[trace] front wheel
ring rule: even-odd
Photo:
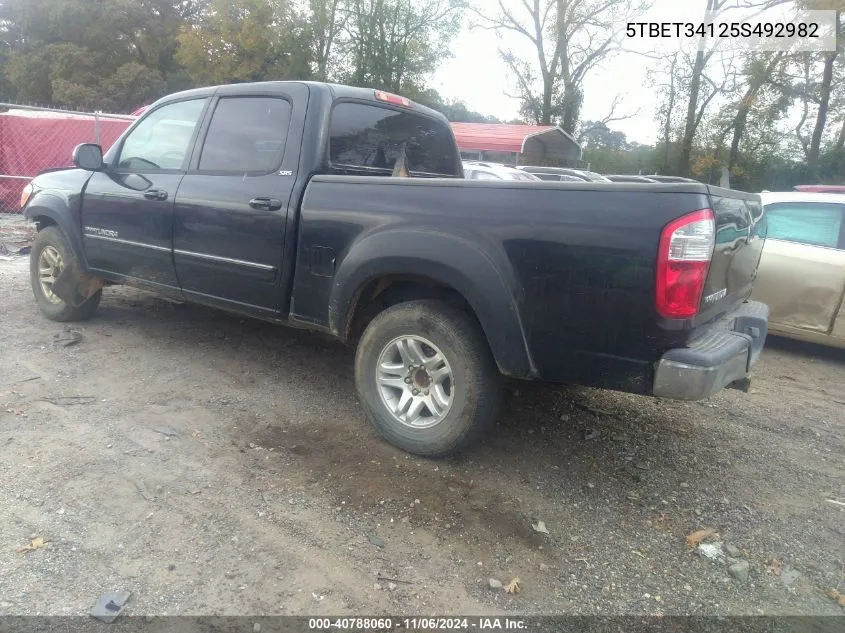
[[[500,376],[480,327],[468,314],[439,301],[419,300],[394,305],[376,316],[366,329],[357,347],[355,367],[356,388],[367,415],[379,433],[392,444],[410,453],[430,457],[440,457],[455,453],[477,438],[495,418],[500,400]]]
[[[64,235],[57,226],[48,226],[37,233],[30,254],[30,270],[31,284],[36,301],[42,313],[49,319],[55,321],[79,321],[89,319],[96,310],[100,302],[102,291],[99,290],[79,305],[72,305],[63,300],[53,292],[53,285],[60,274],[72,259],[73,254]]]

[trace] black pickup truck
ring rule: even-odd
[[[270,82],[205,88],[170,95],[153,104],[104,155],[98,145],[82,144],[74,150],[74,167],[41,174],[26,188],[22,205],[39,230],[31,254],[31,282],[43,315],[58,321],[90,318],[99,304],[103,286],[130,283],[175,297],[275,322],[321,331],[357,345],[354,378],[363,408],[382,436],[417,455],[442,456],[464,447],[496,416],[501,377],[577,383],[675,399],[703,399],[727,386],[744,387],[767,335],[768,307],[748,300],[766,235],[759,196],[694,184],[633,184],[464,180],[458,148],[445,117],[400,97],[368,89],[304,82]]]

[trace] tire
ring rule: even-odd
[[[391,444],[410,453],[427,457],[444,457],[458,452],[479,437],[493,421],[498,411],[501,395],[500,376],[480,326],[468,314],[436,300],[415,300],[393,306],[380,313],[370,322],[357,346],[355,364],[355,378],[358,395],[368,417],[379,434]],[[407,372],[408,359],[416,369]],[[417,389],[417,396],[408,390]],[[426,401],[420,409],[419,400]]]
[[[46,227],[37,233],[30,253],[30,276],[32,289],[39,308],[48,319],[61,322],[87,320],[94,314],[101,300],[102,290],[98,291],[79,306],[73,306],[53,295],[46,292],[39,273],[39,262],[45,263],[49,260],[56,263],[56,253],[59,257],[58,262],[53,268],[52,278],[56,277],[66,264],[73,259],[74,255],[65,237],[59,228],[55,225]],[[42,254],[46,251],[45,260],[42,260]]]

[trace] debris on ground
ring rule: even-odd
[[[845,594],[840,593],[837,589],[832,589],[825,592],[826,596],[836,601],[839,606],[845,608]]]
[[[32,376],[27,378],[11,381],[0,385],[0,388],[4,388],[22,383],[40,379],[40,376]]]
[[[38,537],[31,540],[30,543],[16,550],[21,553],[31,552],[44,547],[47,542],[43,537]]]
[[[686,544],[689,549],[694,549],[701,543],[716,536],[716,532],[710,528],[705,528],[692,532],[686,536]]]
[[[827,499],[826,501],[829,503],[843,507],[845,507],[845,502],[833,499]]]
[[[82,339],[82,335],[79,331],[73,330],[65,330],[64,335],[56,334],[54,336],[54,344],[66,347],[72,346],[78,344]]]
[[[535,532],[545,534],[550,534],[544,522],[545,521],[538,521],[531,526]]]
[[[587,441],[595,440],[599,438],[601,434],[600,429],[596,428],[584,429],[584,440]]]
[[[90,404],[94,403],[96,401],[96,397],[92,396],[69,396],[65,397],[42,398],[43,401],[59,406],[66,406]]]
[[[779,577],[782,571],[783,565],[779,558],[773,557],[767,560],[765,565],[766,569],[773,573],[775,575]]]
[[[488,585],[491,590],[495,590],[502,589],[503,587],[503,583],[497,579],[493,578],[489,578],[488,581]]]
[[[122,612],[131,595],[130,591],[118,591],[104,594],[99,597],[94,606],[89,613],[93,617],[106,623],[112,623]]]
[[[413,584],[413,581],[406,580],[398,578],[391,577],[387,577],[383,575],[379,572],[376,578],[381,581],[400,583],[409,584]]]
[[[743,583],[747,582],[749,576],[750,564],[746,560],[741,560],[729,566],[728,573],[734,578]]]
[[[179,435],[174,431],[167,428],[155,428],[154,431],[155,432],[165,436],[166,437],[176,437]]]
[[[371,534],[366,535],[370,543],[382,549],[385,545],[384,541],[376,535],[371,533]]]
[[[515,576],[504,588],[505,593],[511,594],[515,594],[519,593],[521,589],[520,586],[520,578]]]
[[[781,570],[780,578],[783,585],[789,588],[801,577],[801,573],[788,565],[784,565]]]
[[[584,411],[591,413],[597,417],[608,416],[614,417],[614,414],[608,411],[580,403],[574,402],[574,406]]]
[[[696,551],[701,555],[713,561],[720,562],[725,562],[725,556],[722,547],[722,543],[717,542],[700,543]]]

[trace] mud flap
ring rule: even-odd
[[[104,280],[89,275],[79,267],[77,260],[73,258],[65,267],[56,279],[52,287],[52,292],[65,302],[74,307],[80,306],[104,286]]]

